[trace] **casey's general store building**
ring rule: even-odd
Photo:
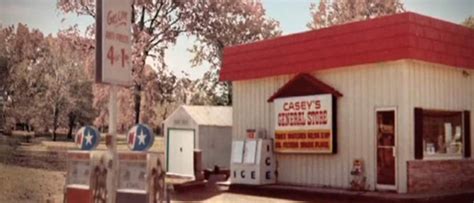
[[[220,78],[225,81],[233,81],[233,140],[245,139],[247,128],[265,132],[273,139],[278,165],[277,183],[313,187],[349,188],[354,159],[362,160],[366,179],[365,188],[369,190],[394,190],[400,193],[474,189],[474,160],[471,156],[471,150],[474,146],[471,113],[474,109],[474,30],[443,21],[412,13],[404,13],[395,15],[286,36],[259,42],[226,48]]]

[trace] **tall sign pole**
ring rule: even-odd
[[[116,198],[118,166],[117,144],[116,140],[117,134],[117,117],[118,113],[117,108],[117,85],[126,86],[130,86],[132,82],[131,45],[131,8],[132,0],[96,0],[96,83],[103,83],[111,85],[110,89],[109,108],[109,122],[108,135],[106,138],[108,152],[107,169],[107,202],[112,203],[116,203]]]
[[[109,167],[110,171],[107,176],[107,193],[108,195],[107,202],[112,203],[116,203],[116,195],[118,176],[118,164],[117,141],[117,113],[118,115],[117,106],[117,87],[113,84],[110,88],[109,109],[109,124],[108,133],[109,143],[107,146],[109,157],[111,162],[107,163],[107,167]]]

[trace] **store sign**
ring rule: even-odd
[[[92,150],[96,149],[99,144],[101,139],[100,136],[100,132],[92,126],[85,126],[81,128],[80,128],[75,135],[75,143],[78,148],[82,150]]]
[[[144,124],[137,124],[129,130],[127,137],[128,148],[134,151],[145,151],[152,147],[154,142],[154,136],[153,132],[151,128]]]
[[[314,95],[275,99],[274,103],[275,111],[275,152],[292,153],[333,153],[333,147],[332,98],[330,94],[325,94],[321,95]]]
[[[97,38],[96,73],[96,82],[121,85],[130,85],[132,80],[131,71],[132,73],[131,50],[131,0],[98,0],[97,3],[98,4],[97,9],[98,12],[96,34]]]

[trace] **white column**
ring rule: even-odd
[[[110,86],[109,110],[109,124],[108,133],[111,137],[111,143],[108,147],[108,151],[107,153],[109,158],[107,164],[108,173],[107,174],[107,193],[108,195],[107,202],[112,203],[116,203],[116,191],[118,183],[118,178],[116,178],[118,173],[118,166],[117,143],[117,116],[118,112],[117,105],[117,87],[114,85]]]

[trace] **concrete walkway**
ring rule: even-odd
[[[304,201],[311,202],[316,199],[331,200],[335,202],[382,202],[386,203],[395,202],[445,202],[449,203],[460,202],[474,203],[474,190],[467,191],[445,192],[432,193],[414,194],[401,194],[389,192],[380,192],[372,191],[360,192],[341,189],[321,188],[313,188],[285,185],[271,185],[259,186],[237,185],[230,185],[228,192],[235,193],[249,194],[261,196],[273,197],[277,197],[299,201]]]

